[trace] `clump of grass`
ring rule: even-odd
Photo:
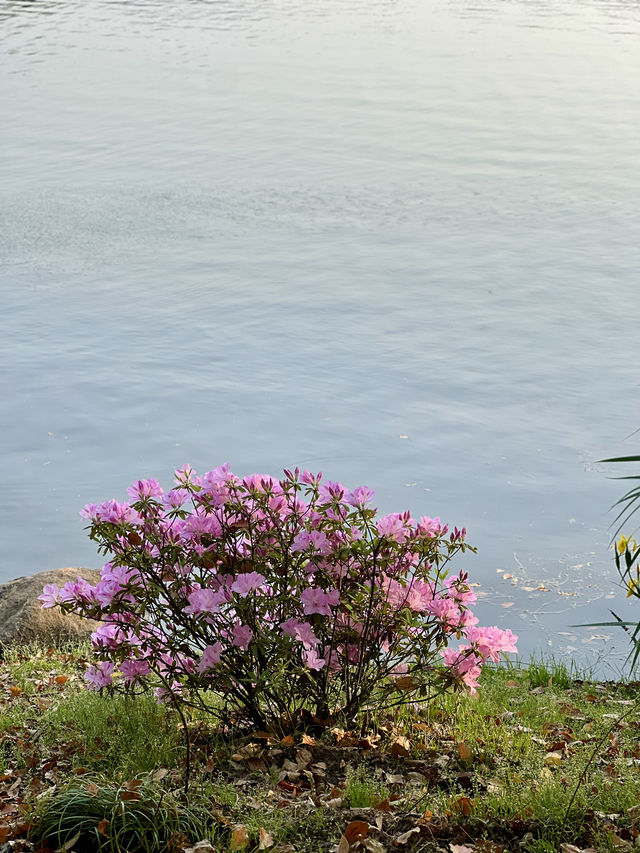
[[[94,770],[108,772],[113,778],[126,779],[161,767],[174,766],[184,750],[184,737],[177,720],[168,709],[160,705],[149,695],[130,696],[112,695],[99,695],[84,689],[71,694],[45,717],[42,728],[43,748],[71,738],[81,738],[84,747],[81,755],[76,756],[75,761]]]
[[[193,842],[207,837],[210,831],[210,824],[204,812],[189,809],[145,780],[137,780],[122,787],[103,779],[91,783],[85,782],[82,786],[74,785],[55,793],[40,804],[35,816],[30,840],[53,849],[72,847],[78,853],[159,853],[178,838]]]
[[[559,661],[552,659],[546,662],[540,659],[532,658],[526,669],[527,676],[529,680],[531,688],[542,687],[549,687],[554,686],[561,690],[565,690],[569,688],[575,679],[576,675],[568,670],[566,665],[563,661]]]
[[[389,798],[390,792],[384,785],[368,776],[366,766],[362,765],[348,773],[343,794],[343,798],[351,808],[363,808],[374,807],[384,800]]]

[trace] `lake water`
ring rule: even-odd
[[[638,450],[640,424],[637,319],[640,258],[640,4],[635,0],[208,0],[0,0],[2,188],[0,294],[2,537],[1,580],[61,565],[100,565],[76,512],[88,501],[122,496],[132,479],[152,475],[168,483],[172,469],[185,462],[205,471],[228,459],[238,473],[277,472],[285,465],[321,469],[332,479],[375,487],[380,509],[434,515],[466,527],[480,554],[465,561],[483,594],[477,611],[483,622],[516,629],[522,652],[554,652],[605,669],[627,653],[622,631],[570,629],[572,623],[607,620],[609,607],[627,613],[609,550],[609,505],[623,492],[595,459]]]

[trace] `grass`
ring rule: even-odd
[[[327,730],[315,738],[306,735],[281,741],[267,736],[222,737],[210,721],[194,713],[189,720],[192,761],[191,787],[186,797],[183,788],[185,754],[183,734],[177,714],[146,696],[96,695],[86,690],[81,677],[87,664],[87,650],[31,651],[13,652],[0,666],[0,846],[10,839],[18,850],[63,848],[114,853],[177,853],[207,838],[213,851],[270,849],[284,853],[333,852],[344,832],[352,851],[408,850],[412,853],[445,850],[456,844],[484,853],[561,851],[563,843],[600,850],[631,851],[640,833],[640,708],[637,683],[597,683],[552,660],[484,670],[479,696],[444,695],[427,706],[369,714],[358,731]],[[367,825],[367,848],[357,832]]]

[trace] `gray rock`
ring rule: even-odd
[[[100,570],[67,567],[54,570],[44,571],[34,575],[21,577],[0,585],[0,645],[7,646],[28,643],[48,644],[62,641],[85,640],[96,629],[99,623],[71,614],[63,614],[57,607],[42,609],[38,597],[46,584],[55,583],[61,586],[71,580],[75,581],[79,575],[94,585],[100,580]]]

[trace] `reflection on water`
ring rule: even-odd
[[[0,355],[10,374],[9,392],[0,397],[5,488],[0,494],[4,555],[0,579],[56,565],[98,562],[75,514],[85,502],[117,495],[138,475],[166,479],[172,468],[187,461],[204,470],[228,459],[240,474],[295,464],[324,470],[329,477],[376,488],[380,509],[434,514],[467,526],[480,551],[467,565],[479,583],[482,622],[517,627],[524,650],[548,648],[589,659],[612,644],[567,627],[577,622],[606,621],[611,601],[622,608],[609,549],[606,511],[620,490],[593,460],[634,449],[622,442],[636,427],[638,341],[626,328],[637,307],[640,79],[637,57],[640,3],[481,2],[237,0],[0,2],[2,24],[3,204],[0,208],[1,264]]]

